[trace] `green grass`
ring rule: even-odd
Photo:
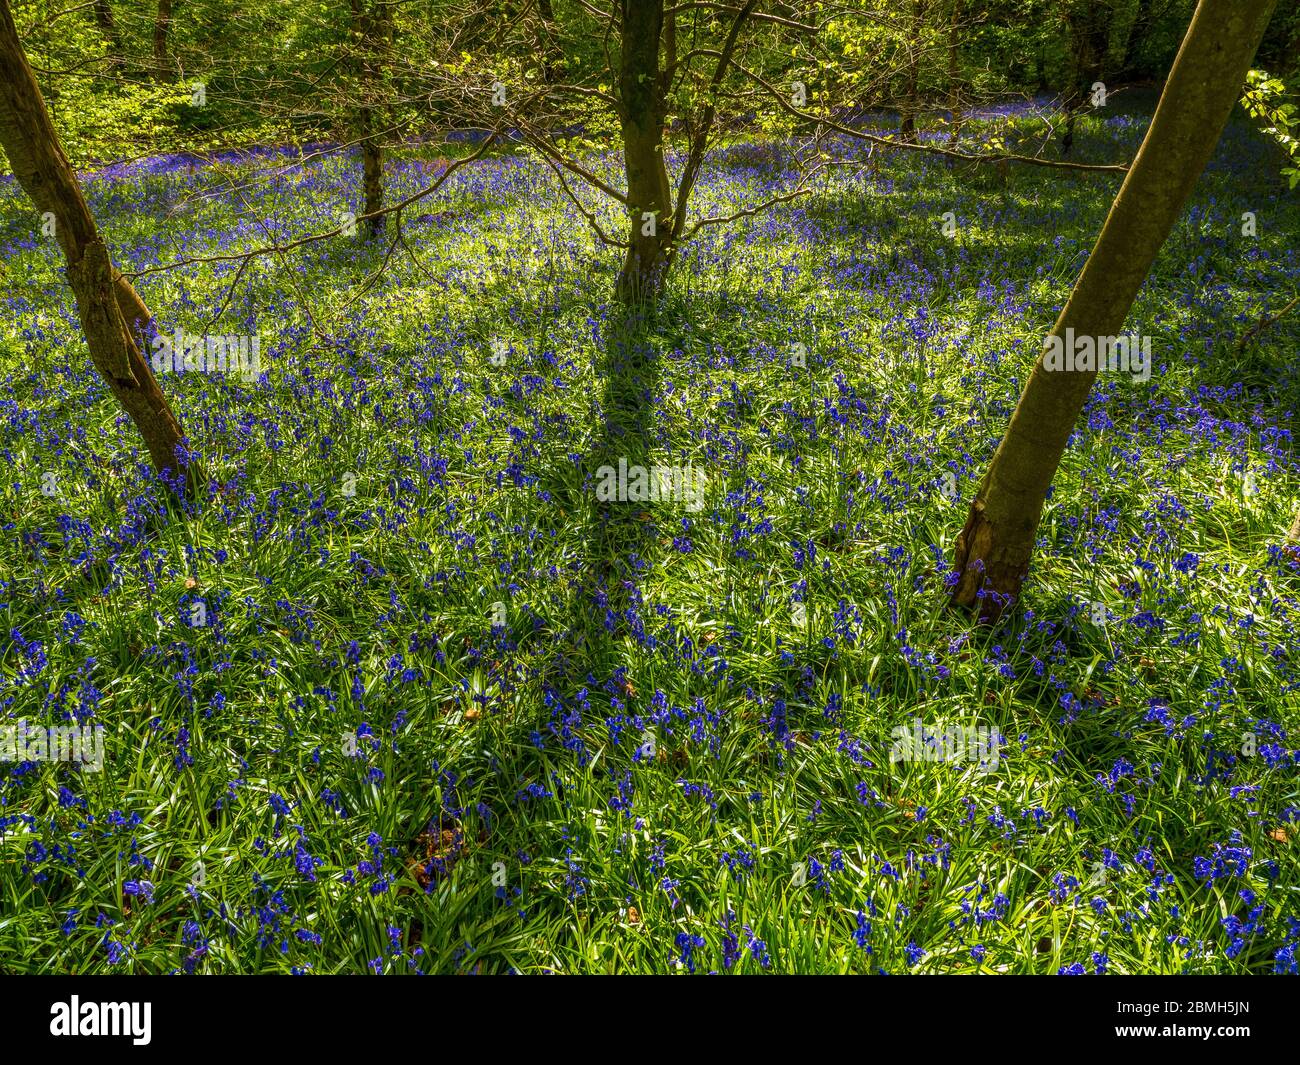
[[[989,633],[942,609],[945,565],[965,508],[940,492],[949,471],[967,501],[1116,189],[1113,179],[1018,169],[1002,180],[903,155],[837,172],[815,195],[755,220],[701,231],[653,318],[628,328],[610,305],[616,263],[538,164],[494,156],[418,209],[381,277],[385,249],[338,239],[294,254],[148,275],[140,292],[169,330],[260,333],[265,380],[253,385],[187,374],[162,381],[220,490],[182,513],[149,478],[137,439],[92,377],[54,247],[31,241],[32,211],[10,185],[0,191],[0,240],[24,289],[7,293],[1,314],[4,632],[0,705],[7,720],[49,723],[88,714],[108,728],[105,769],[8,765],[0,784],[0,969],[18,972],[363,972],[643,972],[680,971],[685,934],[697,971],[1047,973],[1106,954],[1111,973],[1272,972],[1297,916],[1296,787],[1296,559],[1278,548],[1300,500],[1293,449],[1296,319],[1284,319],[1239,352],[1235,337],[1292,295],[1300,208],[1271,177],[1263,143],[1234,126],[1129,319],[1155,343],[1151,382],[1103,379],[1057,474],[1023,611]],[[357,161],[332,159],[231,196],[217,174],[257,176],[251,165],[91,181],[88,195],[120,262],[137,267],[237,249],[330,226],[357,197]],[[705,470],[706,503],[597,504],[594,469],[619,457]],[[890,762],[891,730],[913,722],[995,728],[1008,739],[991,773],[967,762]],[[696,210],[726,213],[789,181],[778,147],[733,147],[708,170]],[[1095,159],[1131,156],[1142,130],[1083,121],[1079,150]],[[1250,848],[1243,874],[1197,875],[1217,846]],[[1239,237],[1241,211],[1258,212],[1259,237]],[[188,212],[171,210],[200,188],[214,193]],[[1244,733],[1279,751],[1241,755]],[[389,195],[419,187],[404,165]],[[1108,606],[1107,626],[1088,623],[1092,601]],[[511,345],[506,366],[491,363],[493,340]],[[1119,862],[1098,880],[1103,847]],[[151,903],[123,885],[152,883]]]

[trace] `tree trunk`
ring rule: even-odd
[[[556,80],[558,65],[564,58],[562,49],[557,45],[558,25],[551,0],[539,0],[538,8],[540,27],[536,44],[542,63],[543,80],[547,84],[553,84]]]
[[[122,39],[116,25],[111,6],[111,0],[94,0],[94,13],[96,22],[103,33],[108,46],[107,54],[110,66],[116,67],[121,65],[123,61]]]
[[[1300,73],[1300,17],[1298,17],[1283,55],[1282,72],[1285,76]]]
[[[363,134],[366,138],[363,144],[364,215],[374,215],[366,220],[370,239],[378,239],[385,232],[385,217],[377,213],[383,210],[384,187],[383,182],[383,147],[375,140],[371,131],[372,125],[367,115]]]
[[[185,469],[192,486],[199,475],[199,467],[180,458],[183,433],[141,352],[141,344],[129,326],[144,327],[152,317],[133,287],[113,266],[45,107],[45,102],[21,46],[7,0],[0,0],[0,141],[16,179],[40,212],[54,215],[55,232],[65,255],[68,281],[74,293],[91,360],[143,437],[155,468],[171,486],[180,487],[177,471]]]
[[[1069,27],[1072,46],[1071,81],[1067,96],[1067,114],[1062,143],[1062,154],[1067,157],[1071,154],[1078,115],[1095,84],[1102,79],[1109,47],[1112,13],[1109,0],[1083,0],[1082,10],[1067,7],[1066,20]]]
[[[357,127],[363,158],[364,215],[375,215],[366,222],[369,239],[376,239],[385,232],[385,217],[376,213],[383,209],[384,190],[383,179],[384,148],[375,124],[376,112],[382,116],[383,100],[382,78],[383,61],[389,30],[386,1],[380,0],[375,10],[368,9],[368,0],[352,0],[353,32],[358,57],[357,68],[359,81]]]
[[[169,75],[168,66],[168,41],[172,18],[172,0],[158,0],[157,13],[154,26],[153,53],[155,78],[159,80],[167,79]]]
[[[1236,101],[1276,0],[1200,0],[1142,145],[1052,335],[1063,338],[1069,328],[1078,336],[1100,337],[1118,335],[1142,283],[1216,145]],[[997,452],[977,491],[955,549],[956,584],[951,602],[969,609],[978,606],[981,620],[990,621],[1018,597],[1027,571],[1047,491],[1097,371],[1046,369],[1041,354]]]
[[[629,214],[629,245],[615,293],[624,304],[637,304],[655,300],[661,292],[667,275],[672,219],[672,198],[664,156],[663,129],[667,109],[660,72],[660,47],[664,24],[664,0],[623,0],[619,89]]]
[[[1126,36],[1123,59],[1119,67],[1124,74],[1134,73],[1136,59],[1146,40],[1152,26],[1153,14],[1153,0],[1138,0],[1134,17]]]
[[[919,108],[919,67],[920,59],[918,50],[921,46],[921,34],[924,17],[924,0],[914,0],[912,7],[911,24],[911,39],[908,50],[906,108],[900,128],[901,140],[913,144],[916,140],[916,115]]]
[[[953,0],[948,53],[948,72],[950,112],[951,121],[948,145],[950,149],[955,148],[958,141],[962,122],[959,53],[960,30],[963,7],[963,0]]]

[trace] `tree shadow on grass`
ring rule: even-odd
[[[653,408],[661,371],[650,328],[655,312],[648,310],[618,310],[611,315],[594,368],[600,387],[599,411],[593,414],[594,434],[579,461],[577,485],[559,489],[571,495],[568,509],[581,516],[568,589],[548,629],[555,639],[545,671],[546,685],[562,689],[593,674],[612,674],[621,661],[620,643],[641,633],[639,575],[647,566],[646,553],[654,537],[654,526],[645,502],[620,498],[600,499],[596,488],[612,470],[615,477],[619,468],[650,467]]]

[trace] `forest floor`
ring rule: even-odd
[[[629,324],[610,298],[617,262],[541,164],[499,155],[459,170],[436,195],[406,211],[399,245],[338,237],[250,261],[206,261],[137,278],[164,333],[258,337],[260,377],[167,371],[160,379],[216,486],[183,510],[168,501],[133,430],[91,370],[56,246],[10,180],[0,184],[0,458],[0,758],[5,727],[104,726],[101,768],[20,758],[0,766],[0,970],[16,972],[1294,972],[1300,935],[1299,560],[1285,543],[1300,497],[1294,442],[1300,312],[1238,343],[1300,285],[1300,197],[1281,186],[1268,144],[1234,124],[1144,287],[1128,324],[1153,344],[1150,377],[1102,373],[1056,478],[1021,610],[988,632],[943,609],[945,574],[965,507],[1119,185],[1114,177],[1022,167],[971,171],[930,156],[843,149],[859,162],[819,176],[811,195],[697,235],[653,316]],[[330,157],[268,170],[265,158],[120,166],[88,179],[85,193],[119,263],[138,271],[333,229],[360,200],[358,161]],[[736,143],[716,152],[699,183],[697,214],[728,214],[792,187],[792,158],[780,144]],[[1147,118],[1119,108],[1084,120],[1077,151],[1094,162],[1131,158]],[[670,498],[602,502],[595,487],[619,462],[678,474]],[[390,202],[421,187],[438,165],[411,157],[390,168]]]

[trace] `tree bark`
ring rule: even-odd
[[[1138,0],[1134,17],[1126,35],[1123,59],[1119,65],[1121,72],[1128,74],[1133,72],[1136,58],[1144,44],[1152,26],[1153,16],[1153,0]]]
[[[664,156],[663,132],[667,108],[660,71],[660,50],[664,24],[664,0],[622,0],[622,32],[619,82],[620,118],[624,148],[629,220],[629,245],[616,287],[617,297],[627,305],[657,300],[666,278],[673,219],[672,197]],[[645,216],[653,215],[653,225]]]
[[[115,67],[121,65],[123,61],[122,41],[113,14],[110,0],[94,0],[94,13],[96,22],[103,33],[108,46],[107,53],[110,65]]]
[[[384,149],[380,134],[376,129],[375,116],[383,111],[383,60],[390,31],[387,3],[381,0],[371,9],[367,0],[352,0],[353,34],[357,52],[358,94],[357,128],[363,159],[364,215],[375,215],[366,221],[369,239],[376,239],[385,232],[385,217],[377,213],[383,210],[384,190],[383,177]]]
[[[361,146],[361,175],[365,197],[363,215],[373,215],[366,222],[369,239],[381,237],[385,228],[385,218],[379,213],[383,208],[383,141],[377,125],[382,126],[383,100],[383,65],[391,28],[386,0],[379,0],[370,7],[371,0],[352,0],[352,30],[357,50],[357,106],[356,127]],[[381,120],[376,124],[377,113]]]
[[[1103,78],[1108,51],[1113,14],[1109,0],[1082,0],[1081,9],[1067,5],[1066,14],[1072,45],[1072,60],[1071,81],[1067,97],[1067,114],[1062,141],[1062,155],[1068,157],[1072,152],[1077,117],[1093,86]]]
[[[1288,75],[1300,72],[1300,19],[1298,17],[1283,55],[1283,74]]]
[[[540,27],[537,41],[537,45],[542,64],[543,81],[547,84],[555,83],[559,63],[563,62],[564,57],[562,49],[557,45],[558,25],[551,0],[539,0],[538,7]]]
[[[956,147],[959,137],[962,120],[959,51],[960,31],[963,8],[963,0],[953,0],[949,38],[948,65],[949,98],[951,122],[948,143],[950,149]]]
[[[1096,337],[1118,335],[1142,283],[1213,151],[1239,94],[1276,0],[1200,0],[1142,145],[1114,203],[1095,246],[1052,332],[1060,338],[1071,328],[1075,335]],[[1096,376],[1096,371],[1047,370],[1040,355],[997,452],[977,491],[955,549],[956,583],[951,603],[978,610],[982,621],[991,621],[1020,596],[1048,488]]]
[[[38,210],[53,214],[56,234],[65,256],[68,280],[74,294],[92,362],[141,434],[155,468],[174,489],[181,486],[177,471],[184,470],[192,487],[200,475],[199,466],[182,460],[183,432],[160,389],[131,326],[144,327],[152,317],[133,287],[113,266],[49,116],[44,99],[21,46],[7,0],[0,0],[0,141],[16,178]]]
[[[908,48],[906,108],[900,127],[901,140],[911,143],[916,142],[916,115],[919,108],[919,70],[920,58],[918,50],[921,46],[922,29],[924,22],[924,0],[913,0],[911,15],[911,40]]]
[[[172,0],[158,0],[157,11],[154,27],[153,47],[154,75],[157,80],[164,80],[168,78],[168,42],[172,19]]]

